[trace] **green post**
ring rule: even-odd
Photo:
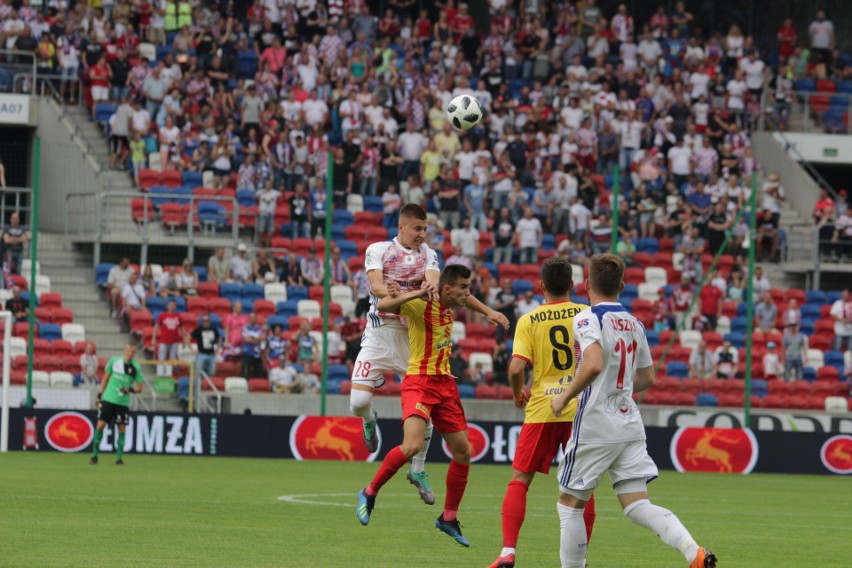
[[[328,374],[328,342],[327,337],[329,329],[330,305],[330,259],[333,211],[333,171],[334,163],[333,154],[330,150],[327,155],[326,213],[325,229],[324,286],[323,319],[322,373],[321,392],[321,415],[326,416]]]
[[[611,253],[615,255],[618,240],[619,216],[620,179],[620,167],[617,163],[614,168],[613,183],[613,203],[611,234]]]
[[[756,259],[756,230],[757,176],[756,172],[752,173],[749,218],[750,229],[749,234],[749,266],[747,288],[747,321],[745,381],[744,422],[744,428],[750,428],[750,403],[752,375],[753,318],[754,302],[754,275]]]
[[[31,260],[29,294],[28,338],[27,353],[27,393],[25,407],[31,409],[33,405],[32,390],[32,378],[34,351],[35,311],[36,296],[35,290],[37,271],[37,254],[39,207],[40,161],[40,137],[36,137],[34,143],[33,186],[31,200],[31,209],[30,230],[31,236],[30,259]]]

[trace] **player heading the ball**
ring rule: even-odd
[[[389,451],[370,484],[358,493],[357,518],[365,526],[369,523],[379,491],[408,460],[420,451],[427,424],[430,420],[442,435],[453,456],[446,477],[447,492],[443,512],[434,525],[466,548],[470,544],[462,534],[457,514],[467,483],[470,461],[470,451],[466,422],[455,379],[450,373],[449,359],[452,346],[453,308],[464,306],[470,296],[470,269],[461,265],[447,265],[441,273],[438,288],[438,298],[433,300],[429,291],[420,288],[397,295],[384,297],[377,304],[382,312],[396,313],[407,318],[410,355],[407,371],[402,384],[401,399],[404,435],[402,444]]]

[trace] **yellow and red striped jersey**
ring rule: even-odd
[[[414,375],[450,375],[449,359],[452,347],[453,312],[451,308],[444,306],[438,301],[427,301],[421,298],[417,298],[402,305],[399,313],[407,318],[410,349],[410,356],[407,374]]]

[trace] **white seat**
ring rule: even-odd
[[[470,354],[469,363],[470,367],[475,367],[477,363],[482,363],[482,370],[484,373],[493,372],[493,363],[491,355],[487,353],[475,352]]]
[[[657,292],[660,287],[655,285],[652,283],[644,282],[646,283],[641,283],[637,286],[638,294],[639,298],[653,302],[657,300],[658,296]]]
[[[49,386],[50,384],[49,373],[44,371],[32,370],[32,386]]]
[[[844,364],[847,366],[852,365],[852,350],[847,350],[844,354]]]
[[[162,265],[158,264],[150,264],[152,275],[156,282],[158,281],[162,275],[164,270]],[[145,264],[140,267],[140,274],[144,274],[146,268]]]
[[[674,269],[677,270],[682,271],[683,269],[684,254],[679,252],[675,252],[672,256],[672,264]]]
[[[584,282],[584,270],[582,265],[572,264],[572,279],[575,287],[579,285]]]
[[[264,298],[269,301],[277,305],[278,302],[287,301],[287,289],[285,285],[280,283],[266,283],[264,286]]]
[[[144,58],[149,60],[149,62],[154,62],[157,58],[156,47],[154,44],[145,42],[139,44],[138,49],[140,57],[144,57]]]
[[[350,212],[355,213],[364,211],[363,198],[361,195],[352,193],[347,196],[347,204],[346,209]]]
[[[246,379],[242,377],[227,377],[225,380],[225,392],[230,393],[248,393],[248,383]]]
[[[35,292],[37,296],[39,296],[44,293],[51,293],[51,282],[49,277],[45,275],[37,274],[36,279]]]
[[[30,275],[31,271],[32,263],[31,259],[23,259],[21,264],[21,273],[27,277]],[[36,275],[40,274],[40,262],[36,260]]]
[[[336,302],[341,307],[342,313],[344,317],[354,317],[356,309],[356,304],[354,301],[350,300],[347,301],[343,299]]]
[[[333,285],[330,289],[330,300],[335,303],[339,303],[343,300],[353,302],[354,300],[353,290],[350,286],[342,285]]]
[[[71,373],[63,371],[54,371],[50,373],[49,377],[50,387],[73,387],[73,376]]]
[[[311,319],[321,317],[322,313],[321,307],[319,302],[314,300],[300,300],[297,305],[297,312],[299,316]]]
[[[206,170],[202,172],[202,179],[203,187],[212,188],[214,184],[215,180],[215,173],[211,170]]]
[[[804,365],[816,369],[814,370],[818,369],[824,365],[824,353],[818,349],[813,349],[811,348],[807,350],[807,360]]]
[[[154,170],[158,172],[162,172],[162,165],[161,154],[157,152],[148,154],[148,163],[149,169]]]
[[[17,356],[23,355],[27,355],[27,340],[23,338],[11,336],[10,339],[10,344],[9,348],[10,356],[13,360]]]
[[[667,284],[668,275],[665,269],[658,267],[647,267],[645,270],[645,283],[654,284],[656,288],[664,286]]]
[[[457,321],[453,323],[451,341],[458,341],[466,338],[466,330],[464,322]]]
[[[679,334],[680,342],[681,346],[686,348],[693,349],[697,347],[701,341],[702,337],[701,332],[694,330],[684,330]]]
[[[832,396],[825,399],[825,410],[829,412],[842,413],[848,412],[847,401],[844,397],[836,397]]]
[[[81,342],[85,341],[85,330],[84,326],[80,324],[69,323],[61,325],[61,332],[63,341],[68,341],[72,343]]]
[[[5,303],[8,299],[12,298],[13,294],[11,290],[8,290],[4,288],[5,289],[0,289],[0,301],[4,305],[6,304]]]
[[[720,334],[724,335],[731,332],[731,322],[729,317],[725,316],[720,316],[717,321],[716,332]]]
[[[181,343],[178,348],[178,359],[182,361],[194,361],[196,356],[196,352],[191,345],[187,346]]]

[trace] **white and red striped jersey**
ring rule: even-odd
[[[382,272],[383,282],[392,281],[398,283],[404,292],[419,288],[425,280],[426,270],[432,270],[439,271],[437,253],[425,244],[416,249],[407,249],[396,239],[375,243],[369,246],[365,255],[365,269],[367,273],[373,270],[378,270]],[[379,298],[370,292],[370,307],[368,315],[368,327],[376,328],[394,322],[404,322],[404,318],[398,315],[378,311],[377,306]]]

